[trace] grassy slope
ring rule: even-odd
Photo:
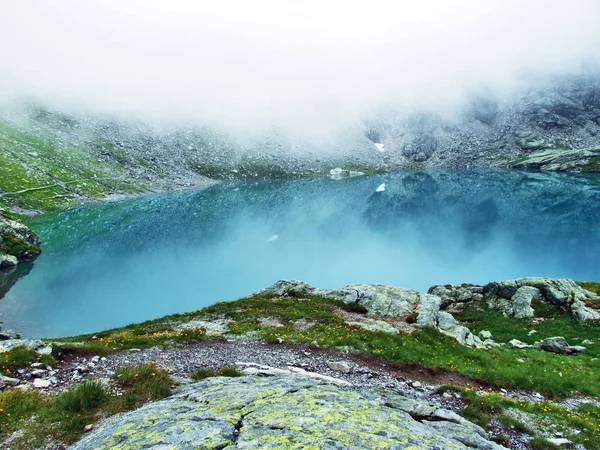
[[[46,211],[72,205],[82,198],[100,198],[112,193],[141,193],[153,187],[150,183],[133,179],[127,170],[128,165],[142,165],[110,143],[90,141],[85,145],[78,145],[63,136],[60,129],[44,128],[23,130],[0,120],[0,210],[15,206],[27,209],[35,209]]]
[[[10,389],[0,393],[0,444],[12,435],[10,446],[14,449],[56,448],[56,443],[71,444],[81,437],[86,425],[94,424],[103,418],[120,412],[134,409],[146,402],[163,398],[170,394],[173,382],[168,371],[157,367],[152,362],[141,366],[119,369],[110,383],[110,387],[98,381],[85,381],[57,396],[48,395],[35,390],[24,390]]]
[[[600,327],[578,324],[569,316],[551,310],[541,311],[549,320],[535,325],[537,338],[560,333],[577,342],[587,338],[593,340],[588,352],[577,356],[563,356],[532,349],[521,350],[501,348],[482,350],[465,347],[431,329],[425,329],[409,335],[374,332],[346,324],[339,314],[340,309],[358,313],[365,313],[359,307],[317,297],[285,298],[270,296],[258,296],[231,302],[223,302],[198,311],[168,316],[158,319],[89,335],[53,340],[56,354],[105,354],[131,348],[140,348],[218,338],[207,336],[205,330],[197,328],[181,329],[180,325],[197,319],[228,318],[231,334],[246,334],[274,343],[280,338],[288,342],[317,342],[320,346],[355,351],[397,363],[407,363],[456,372],[472,378],[490,383],[494,386],[540,392],[552,400],[514,400],[495,393],[483,392],[463,387],[445,387],[441,389],[460,393],[464,403],[463,414],[485,427],[493,420],[502,422],[507,428],[513,426],[535,437],[530,448],[554,448],[542,438],[562,430],[567,437],[590,448],[600,448],[600,409],[587,405],[568,410],[556,403],[563,396],[583,393],[600,399],[600,381],[597,375],[600,371]],[[529,321],[504,318],[500,316],[465,310],[459,317],[473,329],[493,329],[499,339],[518,337],[526,341],[533,339],[528,333],[531,329]],[[30,358],[17,357],[0,362],[0,370],[9,374],[20,366],[29,364]],[[56,431],[51,432],[59,439],[71,440],[79,433],[75,427],[66,438]],[[295,329],[294,322],[301,320],[315,324],[308,329]],[[46,432],[50,426],[46,421],[57,423],[58,417],[49,412],[42,429]],[[54,412],[57,406],[45,399],[35,401]],[[95,416],[112,413],[111,407],[94,411]],[[0,397],[0,404],[11,401],[10,394],[2,393]],[[15,422],[9,421],[11,429],[16,429]],[[271,326],[278,321],[283,326]]]
[[[356,326],[349,325],[335,312],[337,308],[350,308],[346,305],[314,297],[302,300],[264,296],[213,305],[200,311],[170,316],[156,320],[95,334],[55,340],[73,351],[89,353],[109,352],[134,347],[147,347],[168,342],[207,338],[199,330],[174,331],[178,324],[197,319],[221,316],[231,319],[230,329],[233,334],[251,333],[272,343],[281,338],[288,342],[316,342],[322,346],[336,348],[351,348],[369,355],[381,357],[397,363],[412,363],[459,372],[467,376],[489,382],[499,387],[526,389],[539,391],[551,396],[561,396],[578,393],[600,397],[600,379],[596,376],[600,371],[600,327],[579,324],[566,315],[539,324],[537,338],[561,333],[577,343],[586,338],[594,341],[586,353],[573,357],[558,355],[535,349],[520,350],[501,348],[482,350],[465,347],[433,330],[425,329],[409,335],[368,331]],[[533,336],[527,336],[528,329],[523,321],[508,319],[498,327],[504,327],[505,336],[532,340]],[[491,328],[488,319],[494,314],[469,321],[471,328]],[[300,319],[316,322],[309,330],[295,330],[293,322]],[[267,317],[281,320],[282,326],[274,327],[261,324],[260,319]]]

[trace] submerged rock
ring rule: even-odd
[[[429,449],[433,448],[456,449],[501,449],[502,447],[488,440],[483,430],[450,412],[412,399],[403,403],[401,397],[396,395],[391,399],[374,390],[344,388],[296,375],[269,377],[211,378],[188,386],[179,394],[128,413],[111,418],[70,448],[76,450],[120,448],[224,448],[231,449],[242,448],[255,449],[278,448],[320,448],[337,449],[350,448]]]

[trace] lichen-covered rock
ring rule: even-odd
[[[538,277],[530,277],[512,280],[498,281],[489,283],[483,287],[484,298],[492,304],[502,299],[506,300],[510,299],[509,304],[512,304],[513,296],[523,287],[530,287],[538,289],[542,299],[552,304],[562,310],[571,313],[576,320],[582,322],[588,320],[596,320],[600,319],[600,312],[586,306],[585,304],[586,300],[594,300],[599,297],[595,294],[588,291],[580,286],[572,280],[568,279],[540,278]],[[533,295],[534,291],[528,291]]]
[[[421,327],[429,327],[437,329],[442,333],[455,339],[463,345],[467,345],[480,348],[484,347],[483,342],[477,337],[473,335],[469,329],[459,324],[451,314],[445,311],[441,311],[442,299],[436,295],[426,294],[421,296],[419,306],[419,313],[417,317],[417,325]]]
[[[489,308],[500,310],[507,315],[519,318],[532,318],[536,313],[531,305],[534,300],[541,300],[551,304],[562,310],[571,314],[577,321],[581,322],[600,319],[600,312],[586,306],[586,302],[596,300],[599,296],[586,290],[570,279],[561,279],[533,277],[508,280],[494,281],[482,286],[472,284],[452,285],[434,285],[427,292],[439,296],[442,300],[441,308],[450,311],[457,305],[467,302],[485,301]]]
[[[281,280],[267,288],[256,292],[251,295],[273,295],[295,297],[300,297],[304,295],[316,295],[326,298],[336,299],[348,303],[359,303],[364,306],[369,314],[380,316],[400,316],[412,313],[417,310],[420,297],[419,291],[379,284],[363,284],[351,285],[338,289],[317,289],[302,281],[295,281]]]
[[[528,344],[521,341],[517,339],[511,339],[507,344],[509,348],[522,349],[529,348],[532,347]]]
[[[439,296],[435,295],[428,294],[422,296],[419,307],[419,313],[417,317],[417,324],[421,327],[425,327],[436,328],[437,324],[438,316],[442,302],[442,300]]]
[[[316,289],[307,283],[302,281],[294,280],[280,280],[269,287],[253,293],[249,296],[267,295],[286,296],[294,297],[312,294]]]
[[[364,329],[369,331],[390,333],[391,334],[399,334],[400,330],[389,323],[381,320],[377,320],[366,318],[365,320],[359,321],[354,321],[346,322],[350,325],[358,326]],[[406,327],[401,330],[405,331]]]
[[[400,287],[396,287],[378,284],[358,284],[347,286],[338,291],[323,292],[324,295],[338,297],[347,302],[355,294],[358,302],[365,307],[370,314],[381,316],[401,316],[415,312],[420,299],[420,295],[418,291]]]
[[[387,399],[383,394],[369,390],[346,389],[303,377],[293,376],[226,378],[211,378],[188,386],[180,393],[167,399],[147,405],[135,411],[111,418],[72,447],[72,450],[123,448],[134,449],[190,449],[194,448],[261,449],[277,448],[296,449],[342,449],[346,448],[429,449],[499,449],[503,448],[488,440],[481,429],[450,412],[425,404],[422,409],[433,414],[414,413],[415,406]],[[435,422],[419,421],[432,418]],[[448,426],[439,425],[448,422]]]
[[[464,283],[460,285],[435,285],[429,288],[428,293],[439,296],[442,300],[442,308],[445,308],[451,304],[462,303],[473,301],[478,301],[482,299],[482,286],[469,283]]]
[[[509,299],[501,297],[492,297],[489,301],[491,306],[501,311],[508,316],[512,316],[516,318],[530,318],[534,317],[534,310],[532,307],[532,301],[542,299],[541,292],[537,288],[529,286],[522,286],[517,288],[516,292]]]
[[[441,311],[442,300],[438,295],[421,294],[417,291],[404,288],[377,284],[363,284],[351,285],[338,289],[318,289],[300,281],[289,281],[281,280],[270,287],[257,292],[251,295],[276,295],[298,297],[305,295],[315,295],[342,301],[346,303],[358,303],[366,308],[368,316],[389,317],[396,319],[394,325],[379,321],[362,321],[358,324],[355,320],[348,322],[367,329],[389,332],[396,334],[399,329],[410,331],[414,330],[412,322],[416,321],[416,325],[421,328],[430,327],[437,329],[442,333],[458,340],[461,344],[477,347],[484,347],[482,341],[471,333],[469,329],[459,324],[449,312]],[[399,327],[400,320],[405,322],[406,327]],[[476,290],[481,290],[481,286],[477,286]]]
[[[30,258],[36,256],[40,253],[40,241],[36,234],[26,226],[20,223],[10,219],[0,214],[0,254],[10,255],[20,259]]]
[[[483,330],[479,332],[479,335],[480,339],[485,340],[492,339],[492,334],[490,331],[486,330]]]
[[[529,286],[521,286],[511,298],[510,302],[511,306],[510,314],[517,318],[530,318],[534,316],[534,310],[531,305],[533,300],[539,300],[542,298],[541,293],[537,288]]]

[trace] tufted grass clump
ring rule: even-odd
[[[167,370],[158,368],[153,362],[140,366],[123,368],[117,371],[115,378],[111,381],[114,390],[97,380],[86,380],[57,396],[34,390],[7,389],[0,393],[0,448],[11,435],[11,448],[26,449],[51,448],[60,448],[72,443],[80,438],[86,425],[94,424],[101,419],[114,414],[136,408],[146,402],[166,397],[171,393],[172,381]]]
[[[108,402],[110,398],[110,394],[106,386],[97,380],[85,380],[74,388],[64,392],[56,400],[58,406],[62,409],[67,412],[75,413],[100,407]]]
[[[125,410],[134,408],[146,402],[161,399],[171,394],[173,383],[169,374],[170,369],[160,369],[154,361],[149,363],[137,366],[121,368],[115,372],[116,381],[119,386],[124,389],[124,393],[119,400],[119,408]]]
[[[220,369],[216,370],[211,368],[201,368],[193,372],[190,376],[190,378],[196,381],[202,380],[208,378],[221,376],[224,377],[241,377],[245,374],[235,367],[231,366],[225,366]]]
[[[32,363],[39,362],[45,365],[53,366],[57,363],[53,356],[49,355],[41,355],[34,350],[24,345],[14,347],[8,351],[0,353],[0,373],[4,375],[8,375],[12,372],[20,368],[28,366]]]

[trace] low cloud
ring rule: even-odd
[[[473,1],[374,1],[370,2],[324,1],[287,2],[262,0],[248,1],[107,0],[100,2],[28,0],[3,5],[3,22],[0,32],[0,82],[3,99],[27,96],[63,106],[165,121],[211,123],[234,129],[261,129],[277,126],[301,133],[307,130],[326,130],[348,125],[381,106],[451,109],[460,103],[466,92],[484,87],[501,91],[510,90],[524,75],[580,71],[583,65],[598,63],[600,2],[588,0]]]

